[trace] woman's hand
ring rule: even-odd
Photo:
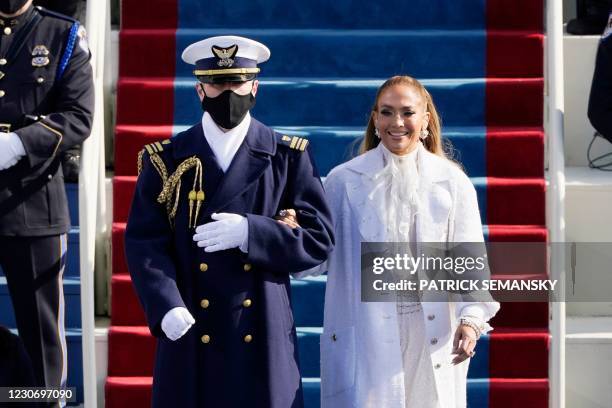
[[[457,354],[457,356],[453,359],[452,364],[456,365],[475,355],[474,349],[477,341],[477,333],[472,327],[461,324],[457,328],[454,338],[452,354]]]
[[[300,227],[297,221],[297,217],[296,213],[294,209],[284,209],[279,211],[278,215],[274,217],[279,223],[286,225],[293,229]]]

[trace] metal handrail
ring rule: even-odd
[[[84,407],[97,407],[97,401],[95,351],[95,330],[94,279],[96,248],[96,237],[101,209],[105,201],[104,184],[99,181],[104,179],[104,114],[103,91],[104,58],[107,33],[110,29],[109,18],[108,1],[87,0],[86,25],[88,32],[88,41],[92,57],[91,61],[95,88],[95,110],[91,136],[83,144],[81,166],[79,174],[80,274],[81,284],[82,357],[83,367]]]
[[[564,151],[564,129],[563,125],[564,107],[563,34],[563,6],[561,0],[548,0],[546,4],[546,115],[545,122],[548,147],[547,151],[549,186],[547,190],[547,224],[551,246],[550,269],[550,278],[558,281],[559,293],[565,294],[565,257],[560,244],[565,241],[565,174]],[[551,345],[549,355],[549,408],[565,408],[565,303],[561,301],[551,301],[549,312],[549,328],[551,335]]]

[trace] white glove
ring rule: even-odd
[[[195,322],[195,320],[188,310],[183,307],[175,307],[166,313],[163,318],[161,324],[161,328],[170,340],[175,341],[184,335],[191,327]]]
[[[5,170],[15,165],[26,153],[22,141],[16,133],[13,132],[9,133],[0,133],[0,170]]]
[[[211,218],[216,221],[201,225],[196,228],[196,234],[192,237],[199,247],[204,247],[206,252],[214,252],[239,247],[242,252],[248,252],[248,221],[246,217],[237,214],[227,213],[213,213]]]

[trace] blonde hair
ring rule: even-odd
[[[375,134],[374,116],[377,111],[380,97],[384,91],[393,86],[400,85],[404,85],[416,89],[421,96],[426,102],[426,112],[429,112],[430,116],[427,128],[429,133],[428,137],[422,140],[424,147],[430,152],[445,158],[448,158],[442,145],[441,128],[441,121],[434,104],[431,95],[419,81],[409,76],[393,76],[384,82],[380,87],[377,92],[374,104],[370,115],[365,133],[358,152],[361,154],[377,147],[381,140]]]

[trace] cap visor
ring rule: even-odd
[[[207,75],[197,76],[198,80],[203,83],[216,83],[237,82],[244,82],[252,80],[256,78],[256,74],[233,74],[231,75]]]

